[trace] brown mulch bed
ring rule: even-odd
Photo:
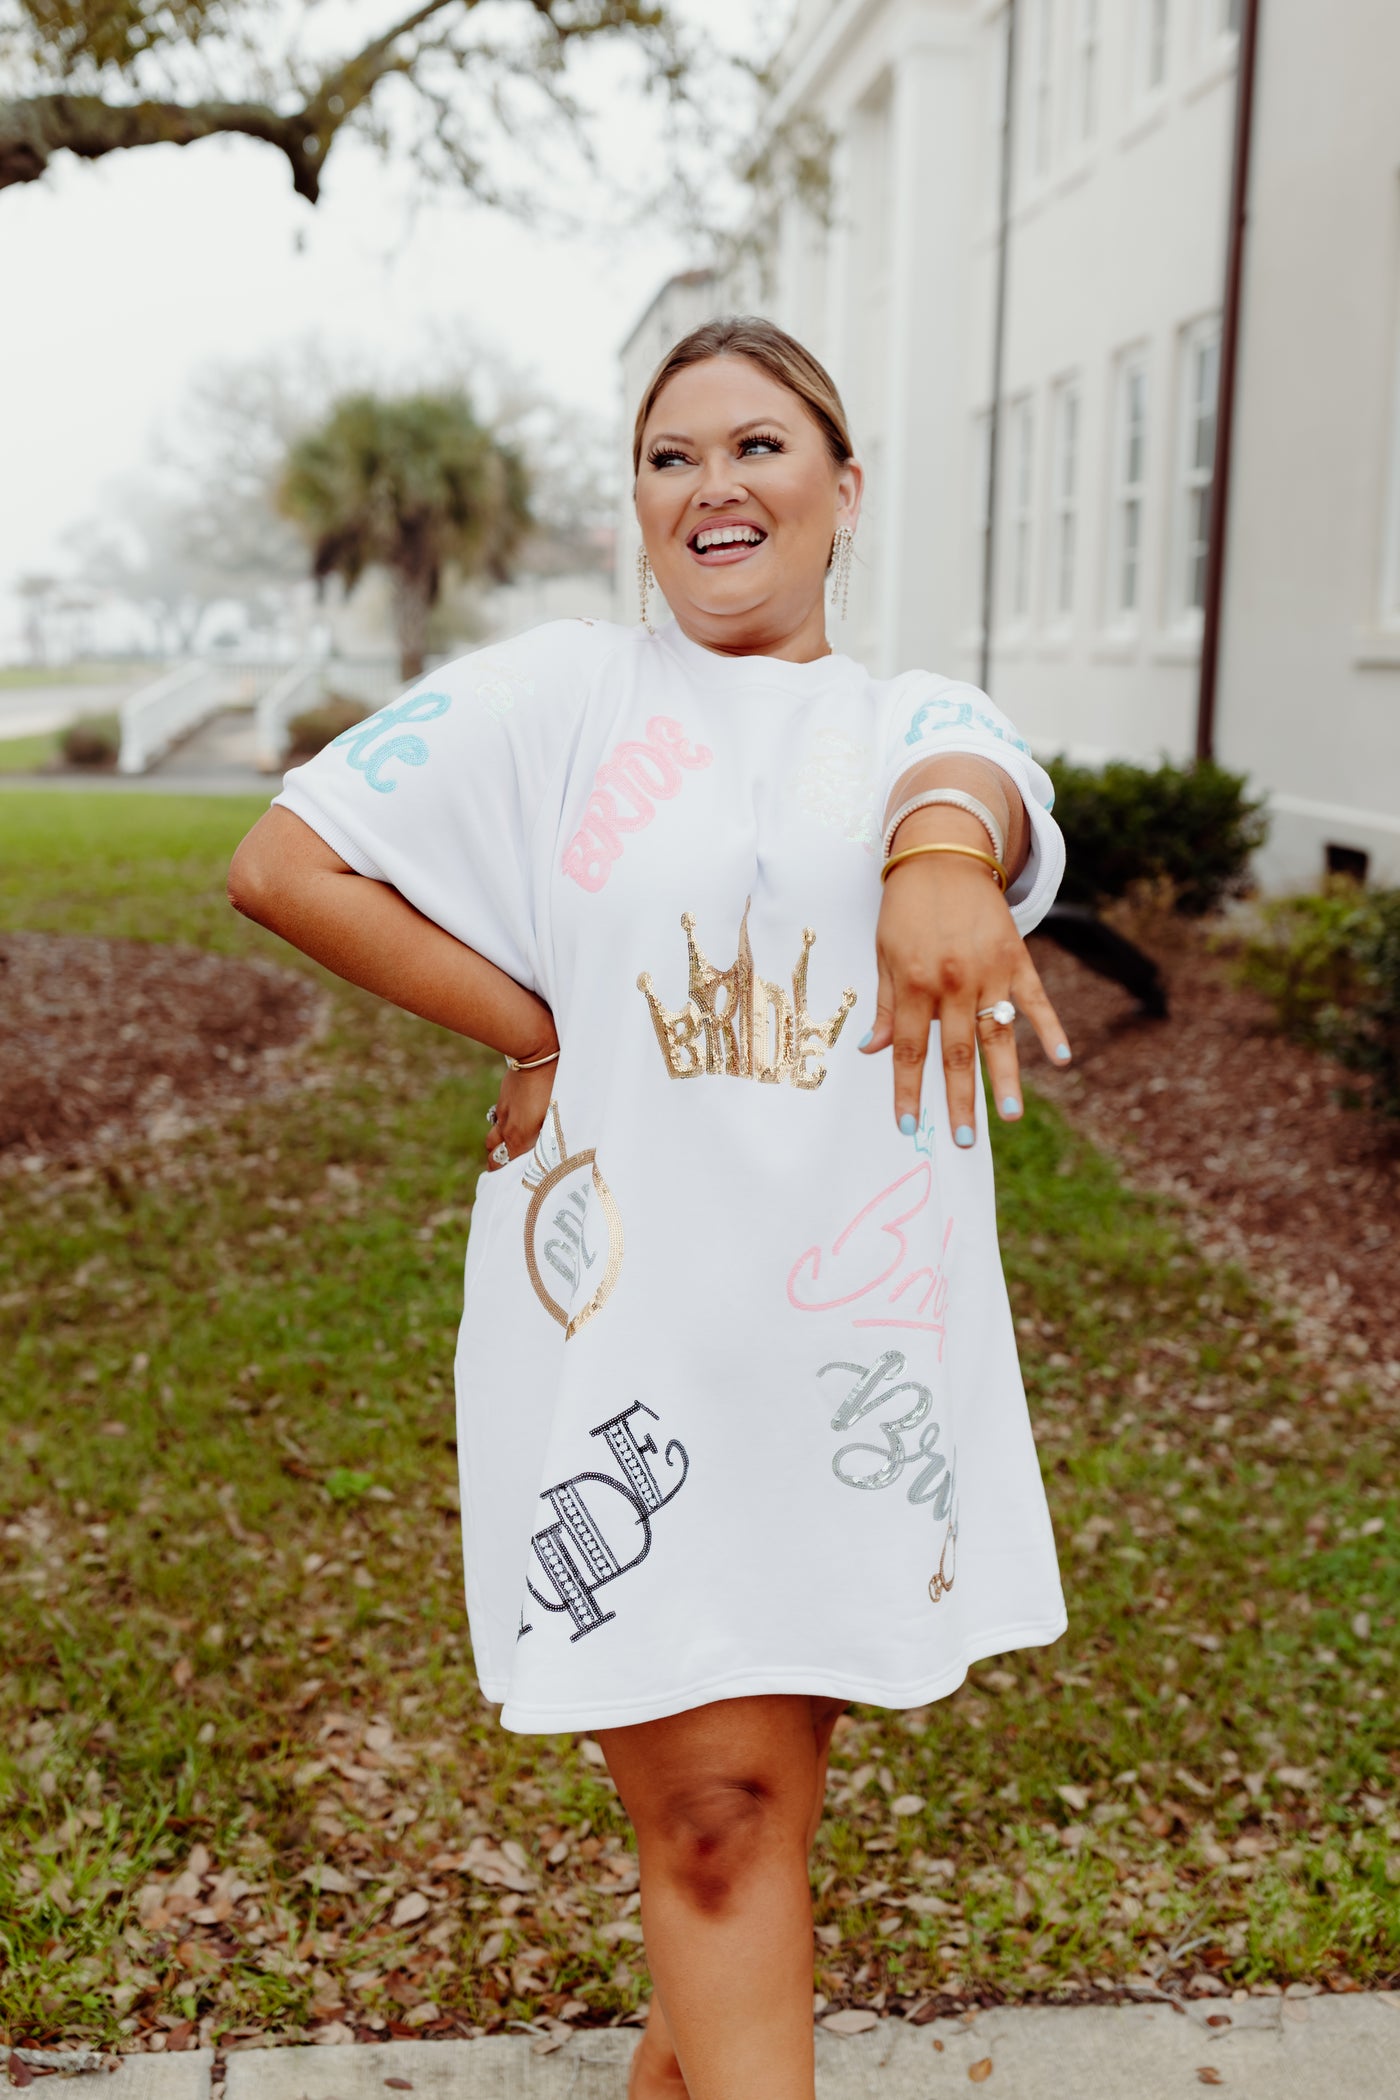
[[[133,1140],[166,1141],[179,1135],[217,1108],[269,1090],[282,1077],[286,1054],[314,1029],[321,1007],[320,996],[306,978],[265,963],[235,960],[176,945],[37,934],[8,934],[0,938],[0,1161],[69,1165]]]
[[[1230,963],[1203,931],[1178,926],[1168,937],[1168,952],[1144,939],[1163,965],[1172,1004],[1168,1021],[1146,1019],[1126,992],[1096,976],[1044,939],[1034,942],[1035,960],[1075,1048],[1076,1065],[1053,1089],[1077,1124],[1120,1163],[1135,1185],[1167,1194],[1182,1205],[1197,1243],[1214,1258],[1238,1261],[1296,1319],[1299,1341],[1339,1389],[1364,1377],[1377,1397],[1400,1398],[1400,1134],[1341,1098],[1356,1080],[1331,1061],[1281,1035],[1263,998],[1233,983]]]

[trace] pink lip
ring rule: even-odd
[[[762,533],[764,537],[756,544],[737,542],[721,545],[701,551],[693,544],[697,534],[718,527],[719,521],[696,527],[686,542],[691,557],[704,566],[723,566],[744,560],[761,551],[767,543],[768,536],[765,529],[754,520],[736,518],[723,520],[723,529],[747,528]]]

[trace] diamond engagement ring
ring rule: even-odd
[[[503,1166],[510,1163],[510,1154],[507,1145],[502,1141],[490,1154],[491,1161],[498,1166]]]
[[[485,1119],[488,1127],[494,1127],[498,1120],[498,1107],[494,1104],[487,1109]]]
[[[1001,999],[984,1009],[978,1010],[976,1016],[977,1020],[988,1019],[998,1026],[1009,1027],[1015,1020],[1017,1010],[1010,999]]]

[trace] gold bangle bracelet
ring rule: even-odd
[[[533,1060],[523,1061],[517,1060],[507,1053],[503,1053],[504,1059],[509,1069],[513,1072],[532,1070],[553,1063],[559,1058],[560,1052],[558,1050]]]
[[[882,885],[892,870],[903,862],[916,857],[933,854],[951,854],[972,859],[988,866],[999,889],[1004,892],[1007,887],[1007,872],[1003,864],[991,854],[965,845],[948,842],[920,844],[891,855],[885,862],[881,870]]]

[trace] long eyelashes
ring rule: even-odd
[[[763,446],[776,453],[780,453],[786,449],[781,439],[771,433],[753,432],[746,435],[739,443],[740,456],[747,454],[747,448],[754,446]],[[687,463],[687,456],[674,448],[660,447],[648,454],[647,462],[653,469],[662,468],[673,462]]]

